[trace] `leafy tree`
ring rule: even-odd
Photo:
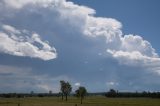
[[[66,102],[67,100],[67,98],[70,93],[72,90],[72,88],[69,82],[61,81],[60,80],[61,89],[62,97],[62,101],[63,99],[64,94],[66,98]]]
[[[82,100],[83,100],[87,93],[87,92],[86,88],[81,86],[81,87],[78,88],[75,92],[76,92],[76,96],[80,98],[81,102],[82,105]]]
[[[69,82],[67,82],[65,83],[64,94],[66,98],[66,102],[67,100],[67,96],[69,95],[72,90],[72,88]]]
[[[109,93],[108,91],[106,95],[108,97],[116,97],[117,96],[117,92],[113,89],[110,89]]]
[[[61,80],[60,83],[61,88],[60,88],[62,99],[63,101],[64,91],[65,85],[65,81]]]

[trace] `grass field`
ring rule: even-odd
[[[78,99],[73,97],[69,97],[67,103],[66,101],[62,101],[61,98],[55,97],[43,97],[41,98],[37,97],[19,98],[0,98],[0,106],[18,106],[18,102],[20,105],[21,106],[75,106],[76,103],[78,105],[76,106],[160,106],[160,99],[144,98],[107,98],[99,96],[97,97],[88,97],[84,100],[82,105],[79,102],[81,101]]]

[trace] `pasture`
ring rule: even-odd
[[[66,101],[62,101],[60,97],[35,97],[17,98],[0,98],[0,106],[76,106],[77,103],[77,106],[160,106],[160,99],[146,98],[108,98],[100,96],[95,96],[93,97],[86,97],[83,102],[83,104],[80,104],[80,100],[77,98],[73,97],[69,97],[67,103]]]

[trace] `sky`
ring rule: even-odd
[[[121,91],[160,91],[160,49],[159,45],[160,34],[159,30],[160,26],[160,13],[158,12],[160,3],[160,0],[122,0],[120,1],[114,0],[54,0],[2,0],[0,2],[0,81],[0,93],[16,92],[19,93],[23,92],[30,93],[31,91],[38,92],[48,92],[51,90],[55,93],[59,92],[60,85],[58,81],[63,80],[71,82],[73,92],[80,86],[85,86],[88,92],[105,92],[112,88]]]

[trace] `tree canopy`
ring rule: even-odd
[[[62,101],[63,99],[64,94],[66,98],[66,102],[67,101],[67,97],[70,93],[72,90],[72,88],[69,82],[66,82],[62,80],[63,81],[60,81],[61,88],[60,88],[62,96]]]
[[[87,92],[86,88],[81,86],[81,87],[78,88],[75,92],[76,92],[76,96],[80,98],[81,102],[82,105],[82,100],[83,100],[87,93]]]

